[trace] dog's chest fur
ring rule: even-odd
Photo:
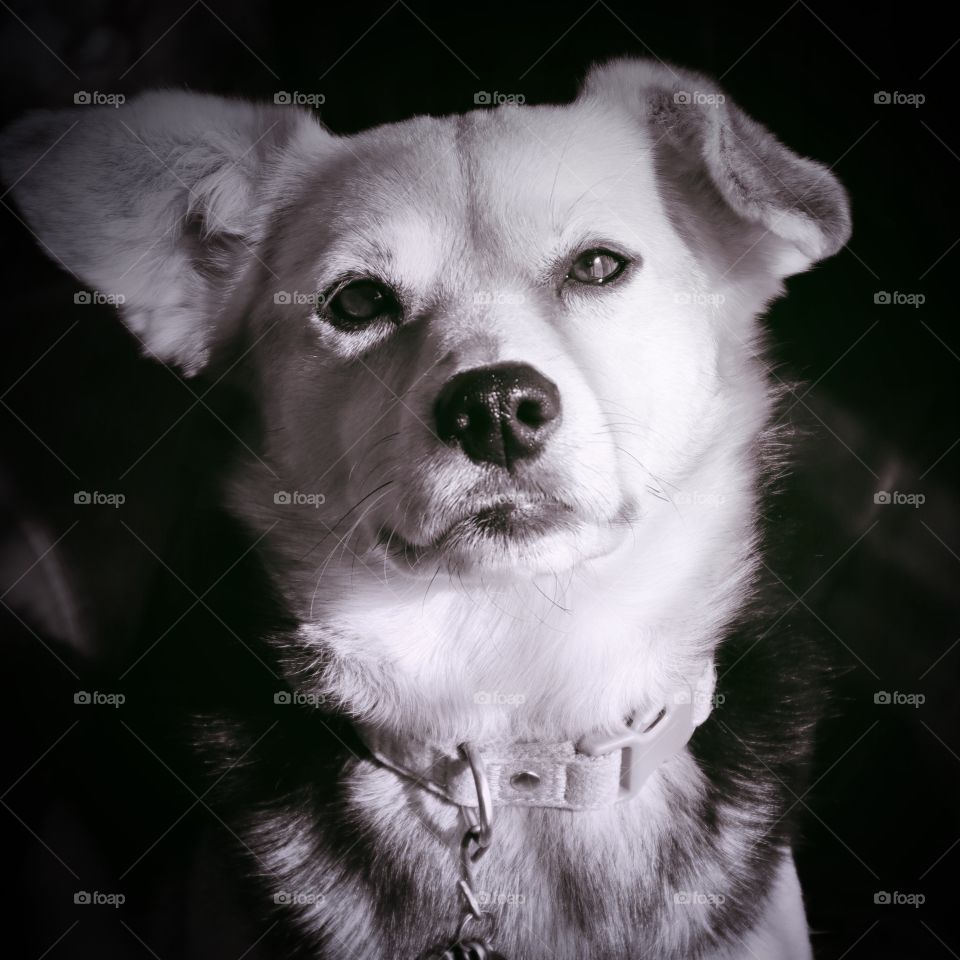
[[[720,704],[695,734],[687,751],[667,762],[635,801],[595,812],[505,808],[497,810],[495,842],[477,866],[476,889],[496,919],[494,943],[508,958],[621,958],[632,955],[670,958],[707,956],[747,934],[763,911],[773,875],[792,839],[788,802],[801,789],[817,698],[809,653],[785,635],[761,638],[763,628],[753,620],[722,643],[718,654]],[[358,955],[412,958],[452,937],[460,916],[458,844],[465,828],[456,809],[368,759],[348,723],[313,709],[294,709],[278,724],[276,711],[254,710],[248,703],[204,722],[200,748],[225,775],[217,789],[247,850],[249,862],[314,953],[326,960],[351,960]],[[783,669],[788,659],[805,667]],[[737,660],[751,646],[749,659]]]
[[[690,761],[677,763],[638,803],[602,811],[572,812],[510,809],[498,811],[495,843],[476,868],[476,885],[482,903],[498,917],[494,942],[509,957],[624,957],[636,953],[658,956],[693,956],[720,929],[730,926],[730,915],[715,915],[712,906],[689,904],[691,893],[705,899],[734,886],[753,894],[753,868],[743,861],[752,845],[738,823],[723,824],[717,833],[705,829],[700,805],[705,794]],[[298,924],[314,934],[323,926],[324,958],[349,958],[364,950],[375,956],[412,956],[456,930],[461,904],[456,887],[457,846],[464,827],[453,809],[440,809],[425,796],[409,809],[410,789],[387,772],[360,764],[347,779],[348,804],[342,817],[323,823],[292,810],[255,828],[252,838],[265,862],[293,889],[322,892],[323,901],[296,909]],[[334,837],[346,829],[357,846],[346,854]],[[732,812],[720,812],[720,820],[733,818]]]

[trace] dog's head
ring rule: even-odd
[[[258,440],[233,484],[234,508],[268,537],[309,618],[317,596],[334,604],[347,579],[422,593],[433,579],[536,577],[599,569],[633,552],[636,578],[662,585],[666,567],[719,584],[732,579],[750,535],[754,481],[749,450],[769,413],[768,386],[756,353],[755,315],[781,288],[781,279],[838,250],[850,225],[844,191],[827,168],[793,154],[701,77],[643,61],[616,61],[592,71],[576,101],[566,106],[502,107],[442,118],[421,117],[347,137],[333,136],[305,111],[171,92],[144,95],[121,108],[30,115],[3,142],[4,172],[26,217],[52,255],[89,284],[124,298],[123,314],[146,351],[191,373],[207,368],[215,379],[250,366],[262,422]],[[718,562],[716,543],[731,544]]]

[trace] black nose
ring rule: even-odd
[[[516,461],[535,456],[558,425],[561,412],[560,395],[556,385],[527,364],[504,363],[460,372],[444,385],[436,402],[435,413],[438,435],[447,444],[459,443],[466,454],[475,462],[486,462],[510,469]]]

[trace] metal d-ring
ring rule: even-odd
[[[471,859],[476,860],[486,851],[492,841],[493,817],[492,797],[482,757],[476,747],[469,743],[462,743],[460,748],[470,765],[474,780],[478,802],[478,811],[475,815],[471,807],[462,808],[474,834],[478,849]]]

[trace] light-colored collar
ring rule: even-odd
[[[717,674],[711,661],[696,680],[677,689],[670,701],[644,718],[636,714],[620,733],[589,733],[574,741],[544,742],[494,741],[472,745],[484,768],[493,806],[539,807],[575,810],[599,809],[635,797],[659,765],[682,751],[695,730],[710,714]],[[477,779],[463,750],[452,750],[449,745],[399,738],[374,727],[357,725],[359,735],[378,762],[429,791],[461,807],[478,808]]]

